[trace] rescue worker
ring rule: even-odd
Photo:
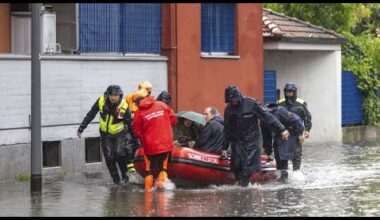
[[[161,101],[168,105],[170,105],[171,101],[171,95],[166,91],[162,91],[158,96],[156,99],[157,101]]]
[[[269,113],[268,109],[260,104],[255,99],[248,97],[244,97],[237,87],[232,85],[225,88],[225,103],[228,103],[225,109],[224,118],[224,140],[222,156],[227,158],[227,149],[231,143],[231,170],[234,174],[238,185],[248,187],[252,173],[261,171],[261,167],[260,150],[258,146],[258,142],[260,133],[258,119],[263,120],[271,126],[277,133],[281,133],[282,138],[287,139],[289,134],[285,127],[280,123],[276,117]]]
[[[195,143],[194,148],[194,149],[217,154],[221,154],[222,150],[223,142],[223,135],[224,121],[223,119],[216,108],[209,106],[211,107],[206,107],[204,110],[204,114],[206,122],[206,126],[202,129],[199,140]]]
[[[283,107],[279,106],[275,103],[271,103],[266,106],[270,109],[270,113],[274,115],[285,127],[289,131],[290,135],[287,141],[282,140],[281,135],[277,133],[273,139],[271,127],[263,121],[260,121],[260,126],[263,138],[263,147],[266,153],[269,157],[272,153],[272,147],[274,150],[274,155],[275,157],[277,170],[281,170],[282,172],[281,178],[287,178],[288,160],[293,160],[294,149],[298,142],[301,143],[304,141],[304,126],[301,118],[294,113],[287,110]]]
[[[141,90],[146,90],[147,94],[147,96],[150,96],[152,91],[152,84],[148,81],[144,80],[146,81],[141,81],[138,85],[138,87],[136,91],[130,93],[125,97],[125,101],[127,102],[129,110],[131,111],[132,117],[132,118],[134,117],[134,113],[136,112],[138,108],[136,104],[134,103],[133,98],[134,95],[138,95],[138,93],[141,93]]]
[[[146,97],[150,95],[152,91],[152,84],[148,81],[144,80],[139,83],[136,91],[129,93],[125,98],[126,103],[127,101],[128,107],[131,112],[132,119],[133,119],[135,111],[138,109],[137,105],[134,103],[133,98],[138,96],[142,93],[146,93]],[[139,147],[140,146],[133,133],[131,133],[133,141],[133,143],[128,145],[129,146],[128,150],[130,157],[128,157],[127,168],[128,168],[128,172],[136,172],[133,161],[134,157],[136,151]],[[132,127],[129,128],[132,130]]]
[[[119,185],[128,182],[129,178],[126,174],[126,167],[128,153],[125,145],[128,141],[128,130],[126,126],[127,124],[131,123],[131,117],[130,112],[127,107],[128,107],[127,103],[123,100],[123,94],[119,85],[110,85],[102,96],[99,97],[93,105],[91,109],[87,114],[77,130],[77,135],[80,139],[82,136],[82,132],[95,117],[98,112],[100,112],[100,116],[99,120],[101,145],[106,164],[114,183]],[[121,172],[121,179],[116,165],[117,163]]]
[[[290,82],[285,84],[284,88],[284,92],[285,98],[279,100],[278,103],[281,106],[285,107],[287,110],[292,112],[298,115],[303,121],[305,129],[304,136],[305,138],[309,138],[310,132],[312,125],[311,119],[312,117],[307,107],[307,103],[303,100],[302,99],[297,97],[297,88],[295,84]],[[302,143],[298,143],[296,146],[292,162],[293,166],[293,170],[299,170],[301,166],[302,154]]]
[[[145,190],[150,191],[153,187],[155,181],[158,189],[164,189],[167,178],[167,166],[171,151],[175,148],[172,142],[173,138],[172,126],[176,123],[176,117],[173,110],[163,102],[157,101],[151,96],[146,97],[140,96],[135,101],[138,106],[138,110],[135,112],[135,116],[133,120],[133,129],[135,134],[141,141],[144,152],[144,156],[146,175],[144,181]]]

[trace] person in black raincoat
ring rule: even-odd
[[[295,84],[290,82],[289,82],[285,84],[284,89],[284,94],[285,98],[279,100],[278,103],[281,106],[285,107],[287,110],[292,112],[298,115],[303,121],[305,128],[304,137],[308,139],[312,124],[311,120],[312,116],[307,107],[307,103],[302,99],[297,96],[297,88]],[[292,162],[293,164],[293,170],[299,170],[301,165],[302,155],[302,143],[297,143],[297,145],[296,145]]]
[[[237,87],[233,85],[226,87],[225,94],[225,102],[228,103],[225,109],[224,118],[224,140],[222,156],[227,157],[227,149],[231,143],[231,170],[234,174],[238,184],[242,186],[246,186],[249,184],[251,175],[255,172],[261,171],[261,167],[260,150],[258,146],[258,142],[260,134],[260,130],[258,122],[259,118],[269,124],[274,131],[281,134],[284,139],[288,139],[289,133],[276,117],[272,115],[266,107],[258,103],[255,99],[248,97],[244,97]]]
[[[207,107],[204,111],[205,119],[207,123],[206,124],[204,128],[202,129],[199,140],[195,143],[194,148],[194,149],[217,154],[221,154],[222,150],[223,140],[223,135],[224,121],[215,107]]]
[[[263,121],[260,121],[260,127],[262,132],[263,140],[263,147],[266,153],[269,157],[272,153],[272,149],[274,149],[274,154],[276,162],[277,170],[282,170],[282,177],[287,177],[288,160],[292,160],[295,147],[296,147],[297,143],[302,143],[304,140],[304,126],[301,118],[294,113],[287,110],[283,107],[279,106],[275,103],[271,103],[267,105],[272,115],[273,114],[283,124],[290,134],[288,140],[283,140],[280,134],[276,133],[274,137],[272,136],[273,132],[269,125]]]

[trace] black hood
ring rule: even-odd
[[[113,95],[119,95],[120,97],[120,102],[122,98],[123,100],[123,93],[120,87],[121,86],[115,85],[110,85],[104,93],[104,95],[107,99],[108,101],[108,96]]]
[[[164,103],[169,105],[169,104],[171,101],[171,95],[166,91],[162,91],[158,96],[156,100],[159,101],[164,102]]]
[[[296,101],[297,97],[297,88],[295,84],[293,83],[286,83],[284,87],[284,96],[286,100],[287,101],[291,101],[289,102],[294,103]],[[292,91],[294,92],[294,96],[291,98],[286,96],[286,91]]]
[[[224,121],[223,117],[222,117],[219,115],[215,116],[212,120],[214,120],[218,122],[223,125],[224,125]]]
[[[277,110],[278,106],[279,107],[277,103],[269,103],[265,105],[269,110],[270,113],[274,115],[276,110]]]
[[[238,88],[239,87],[237,87],[233,85],[229,85],[225,90],[225,103],[228,103],[233,101],[234,100],[238,100],[239,102],[243,99],[243,95],[242,94]]]

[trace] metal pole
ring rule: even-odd
[[[40,19],[41,3],[32,3],[32,19],[31,54],[31,119],[31,192],[41,192],[42,188],[42,154],[41,131],[41,84],[40,61]]]

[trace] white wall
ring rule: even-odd
[[[286,82],[294,82],[298,88],[298,96],[307,102],[308,108],[312,115],[312,121],[311,138],[306,141],[309,142],[341,141],[342,137],[341,116],[341,51],[283,51],[265,50],[264,57],[264,61],[265,70],[276,70],[277,74],[277,88],[281,90],[281,97],[284,97],[283,88]]]
[[[72,56],[43,56],[41,60],[41,91],[42,141],[76,138],[76,131],[79,125],[96,100],[106,89],[111,84],[117,84],[121,86],[125,95],[130,92],[136,90],[138,83],[143,80],[149,80],[153,86],[152,94],[156,96],[163,90],[167,90],[167,59],[163,57],[116,57]],[[0,55],[0,111],[3,120],[0,124],[0,145],[5,145],[21,143],[30,143],[29,117],[31,110],[31,65],[29,56]],[[90,124],[82,135],[87,137],[99,136],[98,124]],[[99,122],[97,116],[93,122]]]

